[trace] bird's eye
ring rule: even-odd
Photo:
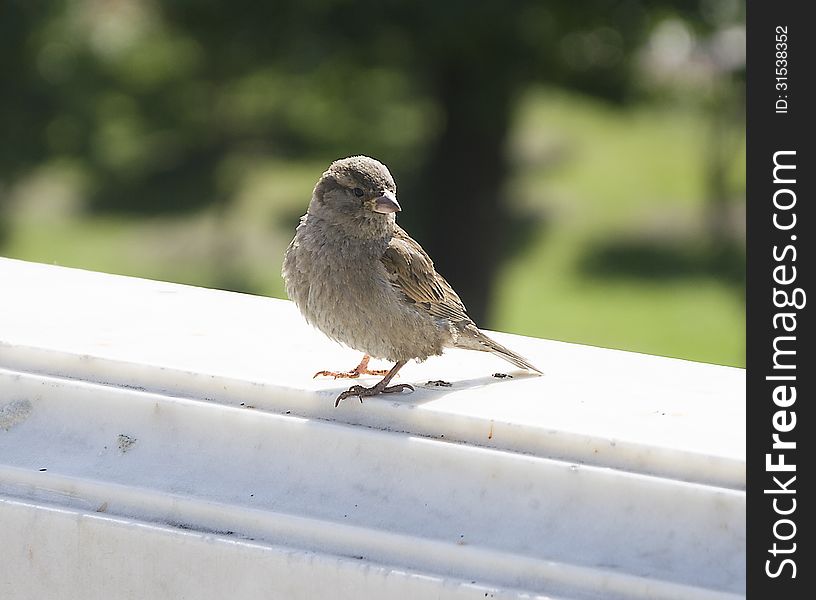
[[[357,187],[353,189],[353,193],[358,197],[362,197],[364,195],[364,191],[361,188]]]

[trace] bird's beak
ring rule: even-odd
[[[388,214],[401,211],[401,207],[398,202],[394,194],[390,190],[386,190],[382,192],[382,194],[374,199],[374,204],[373,211],[384,214]]]

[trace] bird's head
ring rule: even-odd
[[[396,198],[396,186],[393,178],[387,167],[377,160],[364,156],[354,156],[334,161],[323,174],[314,189],[310,212],[342,220],[350,219],[376,222],[385,221],[393,222],[393,213],[402,210]]]

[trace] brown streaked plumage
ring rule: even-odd
[[[396,186],[390,172],[382,163],[363,155],[334,161],[316,184],[307,214],[303,218],[285,255],[282,272],[288,293],[307,320],[331,338],[364,353],[365,357],[357,368],[348,372],[319,372],[337,377],[355,377],[368,372],[366,356],[381,358],[396,363],[383,380],[370,389],[357,385],[339,395],[336,402],[353,395],[361,397],[412,389],[409,384],[387,385],[408,360],[424,360],[429,356],[441,354],[446,346],[491,352],[521,368],[542,373],[524,358],[486,336],[467,315],[463,302],[444,278],[437,273],[429,256],[395,221],[395,213],[402,210],[396,198]]]

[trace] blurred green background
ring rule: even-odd
[[[266,3],[207,0],[6,0],[0,9],[0,255],[10,257],[285,298],[279,264],[316,180],[333,158],[366,153],[387,163],[395,176],[403,209],[399,221],[427,249],[481,326],[516,333],[744,367],[744,211],[745,207],[744,4],[733,1],[438,2],[309,0]]]

